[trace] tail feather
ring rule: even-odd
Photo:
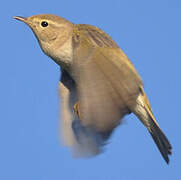
[[[165,135],[160,128],[154,117],[152,112],[151,107],[145,93],[143,89],[141,89],[142,93],[138,96],[137,103],[136,107],[132,110],[147,128],[153,139],[163,157],[167,164],[169,163],[169,158],[168,156],[172,154],[172,147],[170,143]]]
[[[155,124],[155,123],[150,117],[150,128],[148,128],[148,130],[150,133],[160,152],[167,163],[167,164],[169,163],[169,159],[168,155],[171,155],[172,153],[172,148],[170,143],[169,142],[167,138],[157,124]]]

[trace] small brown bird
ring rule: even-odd
[[[128,58],[115,42],[105,32],[94,26],[83,24],[74,24],[56,15],[45,14],[43,15],[37,15],[25,18],[16,15],[14,18],[27,24],[33,31],[44,53],[53,59],[62,69],[62,76],[59,84],[61,96],[62,110],[63,119],[62,124],[63,136],[67,145],[72,147],[80,156],[89,156],[99,154],[113,131],[120,123],[121,119],[126,115],[132,112],[138,117],[148,130],[162,155],[166,162],[169,163],[169,159],[168,155],[171,155],[171,145],[154,118],[151,107],[143,88],[143,83],[133,65]]]

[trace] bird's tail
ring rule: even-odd
[[[147,128],[157,146],[160,152],[167,163],[167,164],[169,163],[169,159],[168,155],[171,155],[172,153],[172,148],[170,143],[165,135],[161,129],[156,121],[152,112],[151,107],[145,93],[144,92],[142,88],[142,92],[139,96],[137,100],[137,104],[133,111],[136,115],[142,122]]]

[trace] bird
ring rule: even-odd
[[[14,18],[23,22],[30,27],[37,39],[42,51],[54,61],[61,69],[61,77],[59,83],[59,89],[60,93],[62,114],[61,123],[63,140],[65,145],[69,146],[75,157],[90,157],[95,156],[104,151],[104,147],[108,141],[115,128],[121,124],[123,118],[131,113],[135,114],[147,129],[153,139],[166,163],[169,164],[169,157],[172,153],[172,147],[166,136],[161,129],[156,121],[152,111],[151,106],[144,90],[143,82],[131,61],[113,39],[107,33],[95,26],[86,24],[75,24],[59,16],[51,14],[41,14],[28,17],[14,16]]]

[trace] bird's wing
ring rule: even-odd
[[[76,99],[75,84],[66,71],[62,71],[60,83],[59,81],[59,90],[61,98],[60,100],[61,104],[61,119],[60,123],[61,131],[61,137],[63,141],[63,145],[64,144],[67,146],[74,146],[76,143],[76,141],[74,133],[72,129],[72,121],[73,123],[75,116],[74,118],[73,108],[74,102],[75,104],[77,100]]]
[[[81,157],[94,156],[99,153],[101,152],[101,146],[99,142],[97,142],[98,136],[99,136],[97,133],[93,132],[88,132],[83,128],[79,122],[78,118],[73,111],[73,107],[74,105],[77,101],[76,91],[76,87],[75,83],[68,73],[64,70],[63,71],[61,76],[61,80],[59,83],[59,89],[61,97],[61,119],[60,123],[61,131],[61,139],[63,140],[63,144],[71,148],[72,153],[74,157]],[[78,126],[78,130],[72,127],[74,126]]]
[[[99,29],[93,26],[85,25],[76,25],[74,31],[73,39],[74,55],[74,59],[72,69],[72,73],[74,78],[76,82],[79,102],[80,108],[80,118],[81,122],[84,126],[92,128],[99,132],[110,132],[120,123],[120,119],[126,114],[130,112],[128,106],[135,101],[140,91],[140,86],[143,84],[135,69],[127,57],[123,52],[111,38],[105,33]]]

